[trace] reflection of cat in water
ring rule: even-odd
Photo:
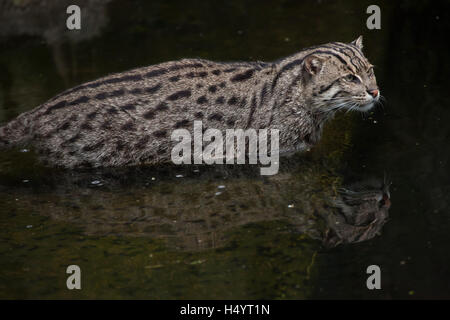
[[[11,200],[19,211],[27,212],[32,211],[80,226],[86,235],[99,236],[114,235],[163,239],[168,245],[185,250],[195,250],[221,247],[225,245],[234,231],[242,231],[244,226],[254,227],[263,226],[269,230],[280,222],[285,226],[272,232],[292,232],[307,235],[311,238],[319,240],[327,247],[368,240],[380,232],[387,219],[390,203],[388,186],[383,182],[352,185],[335,192],[341,185],[341,178],[324,174],[323,168],[299,166],[271,177],[262,179],[256,169],[254,174],[247,168],[223,171],[223,167],[195,170],[188,168],[183,172],[179,167],[155,172],[147,168],[98,174],[90,171],[76,175],[57,175],[49,190],[39,182],[39,194],[13,192]]]
[[[376,234],[380,232],[388,217],[388,211],[391,205],[390,200],[389,184],[384,181],[381,185],[380,181],[374,180],[369,180],[362,183],[358,183],[347,188],[343,188],[339,191],[339,195],[333,202],[337,210],[319,214],[326,220],[329,229],[325,234],[323,241],[326,246],[333,247],[341,243],[351,243],[364,241],[373,238]]]

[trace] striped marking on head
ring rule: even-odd
[[[359,71],[367,70],[370,66],[365,57],[362,53],[360,48],[353,44],[348,44],[337,42],[305,49],[304,51],[310,50],[306,55],[300,58],[292,60],[283,65],[280,70],[275,76],[271,86],[271,90],[272,94],[280,78],[287,72],[297,68],[301,67],[305,60],[314,55],[321,57],[327,56],[338,61],[347,69],[352,73],[356,74]]]
[[[367,59],[363,54],[360,48],[352,44],[349,44],[336,42],[330,44],[330,47],[342,53],[349,61],[354,68],[353,72],[365,71],[369,65]]]

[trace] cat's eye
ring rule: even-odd
[[[358,83],[359,82],[359,78],[356,76],[352,74],[349,74],[344,77],[344,78],[346,81]]]

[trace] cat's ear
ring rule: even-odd
[[[363,49],[363,37],[361,34],[358,38],[351,42],[351,44],[357,47],[361,50]]]
[[[311,56],[307,56],[304,61],[304,67],[307,72],[311,75],[315,75],[319,73],[321,70],[322,69],[324,60],[314,55],[309,55]]]

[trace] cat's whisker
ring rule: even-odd
[[[356,105],[357,104],[354,103],[350,104],[350,105],[347,111],[345,112],[347,113],[353,111],[355,109]]]
[[[385,107],[383,102],[387,102],[387,101],[384,97],[380,95],[380,98],[377,102],[376,100],[377,105],[380,105],[381,106],[384,111],[385,109]]]

